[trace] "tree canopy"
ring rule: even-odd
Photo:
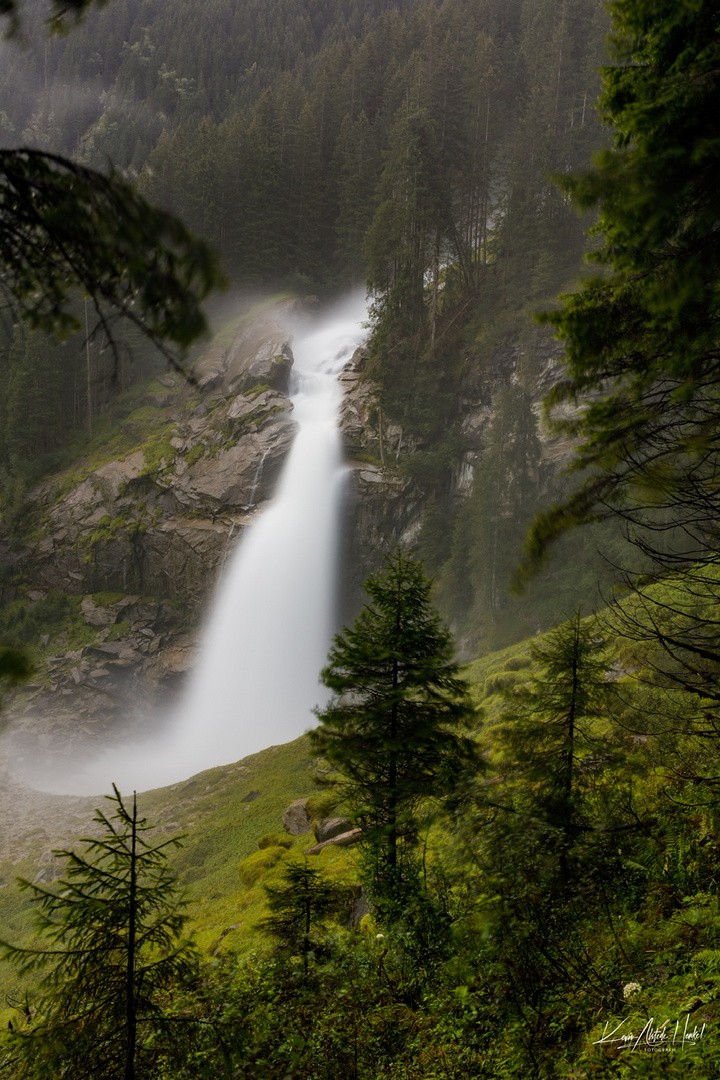
[[[158,1074],[158,1064],[170,1046],[180,1042],[182,1025],[164,1022],[162,994],[166,989],[184,983],[194,973],[197,959],[194,949],[180,937],[185,921],[174,875],[167,863],[168,853],[180,843],[177,838],[158,840],[149,835],[154,827],[138,814],[136,798],[128,807],[115,787],[112,814],[95,811],[100,836],[86,841],[85,852],[61,851],[54,853],[66,860],[66,873],[53,887],[22,881],[34,898],[39,941],[33,946],[19,947],[0,941],[0,949],[22,972],[41,972],[40,997],[31,1005],[26,1026],[12,1028],[7,1056],[1,1065],[17,1077],[70,1076],[95,1080],[129,1080]]]
[[[55,31],[64,31],[71,25],[79,20],[90,7],[102,7],[107,0],[50,0],[48,22],[51,29]],[[22,27],[22,0],[0,0],[0,17],[8,19],[7,33],[11,35],[17,33]]]
[[[91,297],[97,324],[107,331],[109,341],[114,342],[113,325],[120,316],[139,328],[174,363],[172,345],[184,349],[206,328],[200,302],[223,280],[216,261],[205,242],[195,240],[177,218],[152,206],[118,175],[104,176],[56,155],[29,149],[0,151],[0,259],[5,269],[0,288],[7,302],[33,327],[64,335],[80,328],[82,322],[73,306],[80,294]]]
[[[352,626],[337,634],[321,678],[334,695],[329,704],[317,713],[322,725],[309,733],[314,746],[335,765],[344,778],[344,794],[373,852],[376,893],[393,893],[417,837],[417,810],[421,800],[449,795],[466,770],[478,767],[474,741],[462,731],[475,715],[467,687],[452,656],[452,640],[430,602],[430,584],[417,560],[398,550],[365,585],[369,599]]]
[[[543,559],[552,540],[568,527],[614,509],[630,515],[661,504],[683,521],[698,517],[696,511],[683,510],[682,488],[689,483],[698,493],[693,505],[715,497],[718,456],[718,386],[720,382],[719,312],[720,249],[718,245],[720,140],[718,130],[720,103],[718,12],[713,0],[677,3],[672,0],[617,0],[612,4],[614,65],[605,68],[600,106],[605,120],[614,127],[614,146],[596,155],[594,167],[587,173],[563,178],[559,181],[580,208],[600,211],[594,231],[601,243],[590,258],[603,269],[546,318],[567,344],[567,376],[547,397],[547,409],[557,429],[580,440],[574,467],[586,475],[569,500],[537,519],[528,543],[528,567]],[[701,526],[694,532],[689,530],[696,551],[705,544]],[[556,409],[569,403],[583,408],[558,419]]]

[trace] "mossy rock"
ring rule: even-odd
[[[272,847],[281,847],[286,849],[292,847],[293,841],[291,837],[272,832],[262,835],[258,841],[258,849],[266,849]]]
[[[306,812],[311,821],[315,821],[327,817],[331,816],[339,804],[340,800],[336,792],[326,791],[309,797],[306,802]]]
[[[276,845],[266,847],[253,853],[241,862],[239,866],[240,879],[245,886],[250,888],[286,854],[288,850],[283,846]]]
[[[185,461],[188,466],[192,466],[205,455],[206,449],[204,445],[199,443],[192,447],[189,452],[185,456]]]
[[[500,671],[490,676],[486,679],[484,691],[484,696],[489,697],[507,690],[518,684],[523,678],[514,671]]]
[[[125,597],[126,593],[118,592],[106,591],[92,594],[91,598],[95,605],[101,607],[109,607],[122,601]]]

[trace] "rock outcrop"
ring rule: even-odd
[[[271,495],[295,430],[287,389],[293,362],[289,321],[298,317],[296,301],[286,301],[245,316],[216,340],[194,368],[194,385],[170,373],[156,380],[119,424],[110,444],[97,456],[40,485],[32,494],[33,514],[21,548],[0,541],[0,580],[33,583],[25,595],[40,600],[54,592],[75,595],[78,606],[73,630],[54,638],[52,626],[40,636],[47,655],[34,683],[22,691],[8,710],[19,754],[72,752],[74,744],[112,727],[120,736],[144,720],[130,704],[141,700],[148,708],[180,688],[193,662],[197,624],[228,552]],[[411,543],[422,531],[428,493],[401,466],[405,455],[424,449],[381,412],[376,387],[367,375],[365,351],[358,349],[342,375],[341,427],[351,474],[345,524],[345,614],[349,619],[356,609],[364,579],[397,544]],[[451,476],[450,500],[462,500],[470,490],[474,470],[483,453],[493,412],[493,388],[508,382],[524,359],[517,347],[498,358],[496,375],[475,372],[464,380],[457,404],[458,424],[464,439],[464,455]],[[559,376],[561,347],[549,339],[540,342],[533,366],[541,372],[538,396]],[[567,457],[568,446],[542,433],[544,462],[550,470]],[[13,584],[6,585],[4,599],[14,599]]]
[[[333,817],[331,818],[323,818],[315,824],[314,831],[315,837],[318,842],[323,842],[347,832],[351,831],[353,827],[352,823],[348,818],[342,817]]]
[[[155,382],[124,420],[100,459],[90,459],[43,483],[31,494],[33,519],[22,550],[2,548],[0,558],[32,587],[32,596],[41,600],[51,593],[75,594],[80,599],[76,630],[81,641],[69,648],[66,641],[9,709],[18,754],[39,745],[49,752],[109,727],[127,727],[130,703],[138,699],[149,705],[180,685],[193,660],[195,639],[193,631],[228,553],[271,494],[296,429],[287,392],[292,364],[290,321],[300,315],[296,301],[285,301],[244,318],[212,344],[193,372],[194,384],[168,373]],[[53,646],[52,632],[42,636]]]
[[[295,801],[288,806],[282,817],[282,822],[284,827],[289,834],[294,836],[303,835],[311,832],[311,820],[307,810],[308,798],[302,798]]]
[[[66,589],[69,577],[76,592],[118,591],[168,597],[198,613],[203,607],[228,548],[271,493],[294,434],[291,403],[286,394],[292,359],[289,332],[281,327],[282,307],[242,324],[227,346],[216,342],[196,367],[197,390],[175,376],[159,380],[168,392],[149,420],[134,413],[121,426],[129,436],[146,421],[141,444],[109,462],[72,471],[59,481],[67,490],[59,496],[58,477],[40,486],[33,494],[36,515],[41,523],[42,538],[31,553],[34,579],[40,588]]]
[[[412,449],[400,425],[387,422],[377,403],[377,386],[366,376],[366,353],[359,348],[340,377],[343,396],[340,414],[340,424],[351,473],[351,479],[346,509],[345,535],[346,539],[344,579],[348,596],[358,593],[368,573],[377,568],[383,557],[401,543],[411,541],[421,528],[424,497],[420,489],[397,465],[402,448]]]
[[[378,567],[384,555],[399,545],[412,544],[422,531],[429,493],[400,466],[402,459],[427,449],[398,424],[382,414],[377,386],[368,375],[366,353],[360,348],[340,378],[344,396],[341,411],[341,428],[351,471],[350,493],[347,506],[345,566],[346,606],[352,612],[367,574]],[[498,391],[516,379],[518,372],[529,364],[536,374],[538,430],[543,456],[537,467],[549,475],[570,460],[574,448],[568,440],[551,435],[540,421],[541,399],[562,374],[563,348],[548,332],[538,332],[531,342],[499,346],[490,366],[480,371],[474,365],[460,381],[455,407],[455,422],[463,444],[463,453],[449,476],[446,504],[456,509],[471,491],[474,472],[486,449]]]

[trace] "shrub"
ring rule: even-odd
[[[286,848],[279,846],[269,846],[255,852],[242,861],[239,866],[240,879],[245,886],[250,888],[286,854]]]
[[[524,655],[520,655],[507,659],[502,667],[502,670],[511,672],[514,671],[518,671],[532,666],[532,661],[530,656]]]
[[[332,815],[339,803],[339,798],[337,792],[331,791],[325,791],[308,798],[306,804],[306,811],[312,822]]]
[[[258,841],[258,849],[266,849],[272,847],[290,848],[293,844],[293,839],[289,836],[276,833],[267,833],[260,837]]]
[[[510,688],[521,681],[519,676],[513,671],[499,671],[488,677],[485,682],[484,693],[484,697],[489,697],[495,694],[500,693]]]

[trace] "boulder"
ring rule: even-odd
[[[278,320],[286,307],[289,314],[292,305],[275,305],[273,311],[262,313],[247,322],[242,322],[228,346],[222,342],[215,343],[194,367],[193,375],[199,387],[204,390],[220,388],[227,393],[236,394],[245,392],[256,386],[268,386],[285,393],[288,387],[293,358],[290,346],[290,334]]]
[[[316,823],[314,830],[315,837],[318,842],[322,842],[350,831],[353,827],[352,823],[348,818],[342,817],[334,817],[330,818],[325,818]]]
[[[81,602],[81,611],[86,622],[91,626],[98,628],[102,628],[112,626],[117,620],[117,611],[110,607],[106,607],[97,605],[91,596],[84,596]]]
[[[291,803],[283,814],[282,821],[286,831],[292,835],[303,835],[311,832],[311,822],[307,810],[308,798],[301,798]]]
[[[290,402],[273,394],[273,404],[269,406],[262,426],[243,437],[233,446],[221,448],[210,456],[200,458],[197,462],[172,478],[172,494],[179,505],[190,509],[220,510],[227,513],[235,509],[252,507],[270,495],[281,466],[292,442],[296,426],[290,414]]]

